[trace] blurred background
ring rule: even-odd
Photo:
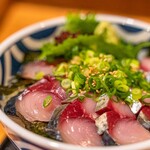
[[[11,34],[27,25],[40,21],[44,19],[54,18],[55,17],[64,15],[68,13],[69,12],[76,11],[80,12],[83,11],[87,11],[94,12],[111,14],[122,15],[134,18],[137,18],[146,21],[150,22],[150,0],[97,0],[0,0],[0,42],[10,35]]]
[[[150,0],[0,0],[0,42],[1,42],[11,34],[24,27],[33,23],[46,19],[48,19],[60,16],[65,15],[69,12],[90,12],[101,13],[112,14],[130,17],[130,18],[134,18],[149,22],[150,24]],[[1,144],[6,135],[2,129],[2,127],[0,124],[0,144]]]

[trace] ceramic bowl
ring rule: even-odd
[[[60,17],[55,19],[43,21],[30,26],[23,29],[17,32],[9,37],[0,44],[0,84],[7,85],[12,76],[16,73],[20,66],[23,60],[23,57],[26,52],[33,51],[37,51],[45,42],[49,41],[51,37],[58,33],[60,28],[65,22],[65,17]],[[20,126],[11,120],[3,111],[3,107],[5,102],[1,100],[0,103],[3,103],[2,107],[0,111],[0,120],[3,124],[6,131],[10,139],[22,150],[42,150],[40,149],[48,150],[46,149],[55,150],[111,150],[141,150],[150,149],[150,140],[128,145],[119,146],[99,147],[83,147],[62,143],[40,136],[29,131]],[[112,22],[118,33],[118,34],[128,42],[137,43],[150,40],[150,24],[130,18],[118,16],[101,14],[96,16],[98,20],[100,20]]]

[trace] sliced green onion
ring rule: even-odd
[[[138,60],[133,59],[130,64],[131,67],[134,68],[138,69],[140,65]]]
[[[114,96],[116,92],[116,88],[110,88],[108,92],[108,94],[110,97]]]
[[[70,62],[71,64],[78,65],[81,63],[81,58],[78,56],[74,56]]]
[[[131,92],[132,96],[133,99],[138,100],[142,97],[142,90],[138,88],[133,88]]]
[[[113,88],[114,84],[115,78],[111,75],[105,75],[102,80],[103,81],[104,81],[107,86],[111,88],[112,86]]]
[[[65,75],[66,71],[68,67],[68,64],[66,63],[61,63],[57,68],[54,73],[55,76],[61,76]]]
[[[63,79],[61,83],[61,86],[66,89],[69,89],[71,86],[71,80],[69,79]]]
[[[83,85],[85,82],[86,78],[83,74],[79,73],[76,73],[74,77],[74,82],[80,84],[78,85]]]
[[[120,80],[116,80],[114,83],[114,87],[117,88],[118,86],[123,84],[124,83]]]
[[[121,84],[120,86],[119,84],[117,88],[116,86],[116,89],[122,92],[126,92],[125,93],[129,91],[129,87],[126,85]]]
[[[39,72],[35,75],[35,79],[38,80],[42,79],[44,75],[44,72],[41,71]]]
[[[141,101],[142,103],[148,106],[150,106],[150,94],[148,94],[143,96],[142,95]],[[147,102],[147,100],[148,100],[148,101]]]
[[[73,64],[69,66],[69,70],[73,71],[75,73],[80,71],[79,65]]]
[[[112,62],[114,59],[113,55],[108,55],[110,54],[106,55],[105,54],[105,58],[107,62]]]
[[[44,109],[45,108],[50,105],[50,104],[52,101],[52,96],[49,95],[44,99],[43,104]]]
[[[124,72],[120,70],[116,70],[114,73],[114,77],[118,78],[122,78],[126,77],[126,76],[125,72]]]
[[[127,80],[124,78],[122,79],[121,79],[123,84],[127,84]]]
[[[129,96],[124,99],[125,103],[128,103],[126,104],[131,105],[133,102],[133,100],[131,96]]]
[[[101,83],[99,78],[97,77],[90,77],[88,81],[89,87],[93,90],[98,90],[100,87],[100,83]]]
[[[78,97],[81,102],[84,100],[85,96],[83,95]]]
[[[104,61],[100,61],[102,62],[99,62],[99,71],[105,72],[109,71],[110,67],[109,63]]]
[[[78,90],[78,88],[76,86],[74,81],[72,81],[71,84],[71,86],[73,94],[77,94]]]
[[[118,98],[118,99],[122,101],[123,100],[127,98],[130,94],[130,92],[129,91],[125,92],[123,92],[118,90],[117,89],[115,94]]]
[[[99,63],[99,58],[98,57],[94,57],[92,58],[86,58],[84,62],[84,64],[86,64],[90,66],[91,66],[95,65]]]
[[[145,90],[146,90],[150,89],[150,83],[145,80],[141,80],[143,81],[139,81],[141,82],[139,83],[141,88]]]
[[[109,87],[107,86],[108,82],[110,83],[112,83],[108,81],[110,81],[110,78],[108,76],[104,76],[100,79],[100,82],[101,92],[102,90],[105,94],[106,91],[109,92]]]
[[[90,58],[94,57],[95,53],[93,50],[87,50],[85,56],[86,54],[86,58],[89,57],[87,58],[91,57]]]
[[[122,59],[121,64],[124,66],[122,67],[126,67],[130,66],[131,60],[132,59]]]

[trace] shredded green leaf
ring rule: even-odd
[[[77,55],[78,55],[80,51],[90,49],[98,53],[110,54],[114,56],[114,57],[118,59],[129,58],[137,58],[138,53],[142,48],[150,46],[150,42],[147,42],[141,43],[137,45],[126,44],[122,42],[119,42],[117,45],[112,43],[107,43],[103,37],[104,36],[92,35],[80,35],[76,38],[69,38],[67,39],[62,43],[58,45],[56,45],[49,43],[45,44],[41,49],[42,52],[40,58],[49,61],[56,57],[62,56],[71,58],[74,56],[73,53],[74,47],[78,46],[78,53],[74,54]],[[70,57],[69,56],[70,53]]]
[[[92,34],[94,32],[95,28],[98,24],[98,22],[95,17],[95,14],[92,14],[90,13],[86,15],[74,14],[70,14],[67,16],[67,20],[65,26],[66,30],[71,32],[74,33],[78,33],[76,32],[83,34]]]

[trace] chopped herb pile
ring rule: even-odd
[[[61,84],[64,88],[72,91],[74,95],[84,96],[91,92],[94,92],[97,98],[101,95],[106,93],[109,97],[116,96],[118,101],[123,100],[127,103],[131,104],[136,100],[142,99],[143,96],[142,93],[150,93],[150,85],[146,80],[144,74],[144,73],[139,70],[139,62],[135,59],[125,59],[119,60],[115,59],[112,55],[108,55],[100,53],[98,54],[93,51],[89,50],[84,51],[80,52],[78,56],[75,56],[67,63],[64,62],[59,64],[57,68],[54,73],[57,76],[62,76],[62,79]]]
[[[91,14],[85,15],[84,16],[77,14],[69,14],[65,26],[65,30],[70,33],[77,34],[75,38],[69,36],[63,40],[59,37],[63,41],[58,44],[57,42],[51,43],[46,43],[41,49],[41,54],[40,59],[44,59],[50,62],[56,58],[63,57],[66,59],[66,62],[60,63],[54,73],[58,77],[62,77],[61,85],[69,91],[71,90],[74,94],[79,95],[84,95],[93,92],[97,95],[106,94],[111,97],[115,95],[118,100],[123,99],[127,103],[134,103],[132,102],[139,99],[143,99],[142,93],[146,93],[148,96],[150,92],[150,84],[146,81],[145,76],[143,72],[139,70],[139,63],[137,59],[138,53],[142,48],[150,46],[150,42],[145,42],[135,45],[130,44],[125,42],[116,34],[115,30],[111,24],[107,22],[99,22],[95,19],[95,15]]]

